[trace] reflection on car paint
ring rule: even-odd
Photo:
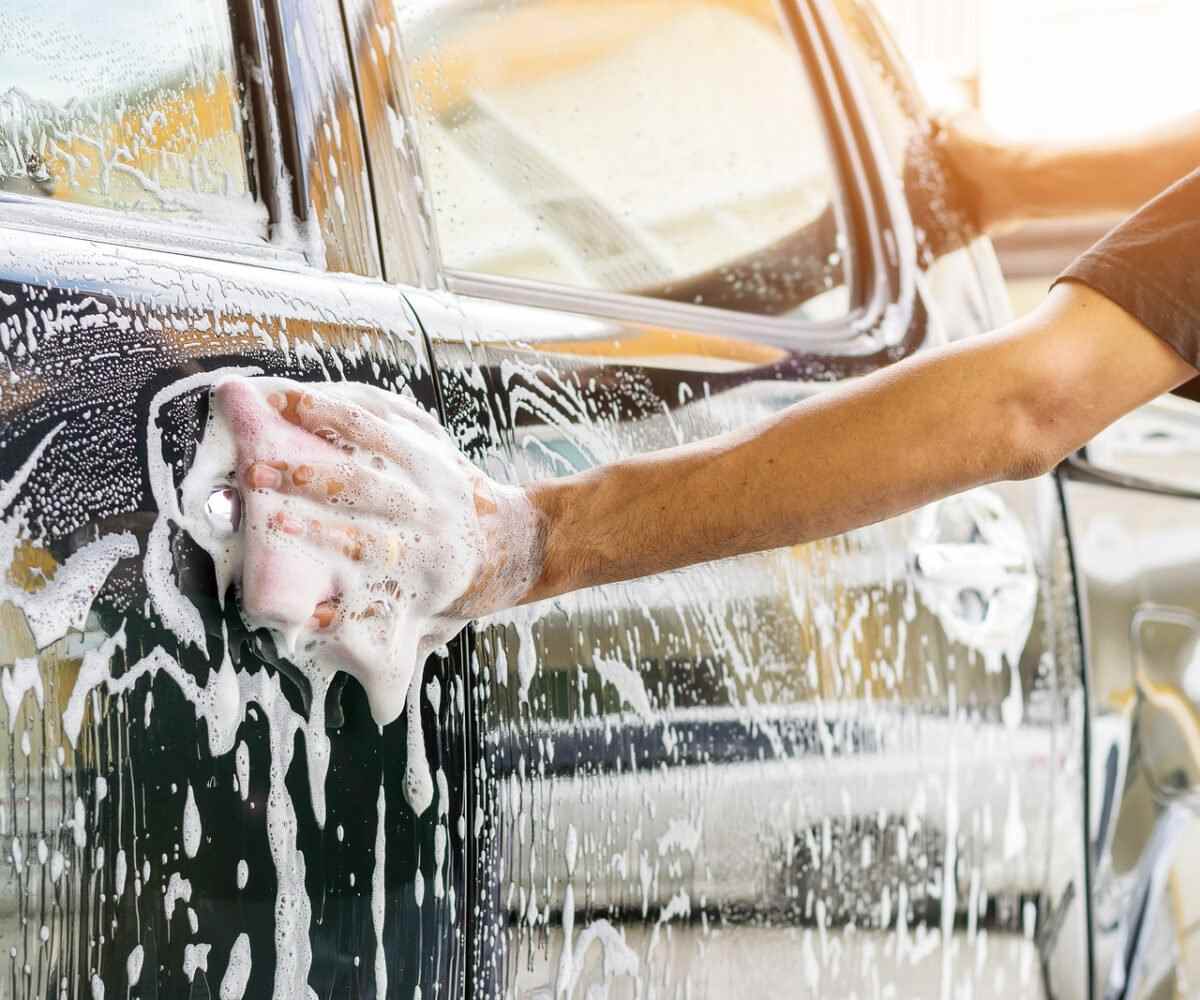
[[[0,545],[7,570],[0,582],[0,677],[10,734],[0,828],[10,866],[0,925],[14,997],[149,990],[187,996],[192,986],[225,996],[299,996],[343,982],[357,993],[451,980],[460,958],[454,932],[463,900],[461,783],[447,753],[460,760],[462,698],[430,694],[422,704],[427,734],[420,750],[438,806],[426,820],[415,815],[403,798],[406,726],[374,727],[359,689],[342,690],[336,723],[264,636],[247,633],[232,605],[217,606],[215,582],[186,533],[176,493],[192,458],[208,387],[231,368],[362,380],[430,395],[421,342],[398,295],[383,285],[363,285],[352,303],[343,293],[345,279],[275,277],[251,282],[245,268],[194,261],[185,274],[151,252],[95,250],[85,257],[54,237],[23,236],[9,245],[5,274],[27,273],[28,285],[6,285],[0,316],[4,359]],[[426,673],[426,691],[457,690],[452,659],[435,659]],[[421,930],[403,952],[382,943]],[[400,767],[395,778],[381,766],[384,757]]]
[[[1056,494],[1045,482],[995,487],[829,542],[703,566],[645,581],[607,586],[494,617],[480,629],[470,682],[484,748],[477,770],[480,885],[492,896],[476,947],[486,995],[553,996],[586,985],[617,997],[692,988],[704,995],[779,984],[751,966],[787,960],[814,995],[836,995],[864,983],[841,957],[863,947],[902,994],[936,966],[931,988],[988,995],[1037,990],[1040,960],[1070,935],[1038,936],[1079,892],[1070,849],[1055,858],[1054,837],[1067,842],[1082,821],[1064,790],[1077,778],[1081,696],[1067,555]],[[414,306],[432,337],[451,426],[474,459],[495,475],[519,481],[563,472],[740,426],[804,395],[805,387],[742,388],[664,400],[636,363],[598,368],[589,359],[502,341],[495,331],[523,329],[518,310],[420,296]],[[460,348],[438,332],[475,324]]]

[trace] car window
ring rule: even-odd
[[[845,315],[850,301],[846,235],[839,218],[837,178],[820,112],[798,51],[771,3],[674,0],[626,3],[532,0],[518,3],[493,1],[404,15],[403,30],[424,166],[444,264],[450,270],[626,293],[758,314],[828,319]]]
[[[79,0],[48,4],[32,0],[8,0],[0,11],[0,193],[202,223],[254,237],[266,234],[266,211],[255,198],[247,162],[244,119],[229,9],[224,0],[164,0],[150,13],[145,4],[127,0],[95,5]]]

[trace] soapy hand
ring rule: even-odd
[[[1028,213],[1027,196],[1023,189],[1023,180],[1028,172],[1025,162],[1030,156],[1028,148],[1020,144],[1004,141],[988,129],[976,112],[940,116],[935,120],[937,144],[953,168],[975,224],[985,233],[1000,233],[1022,222]]]
[[[537,518],[521,490],[493,482],[463,457],[437,421],[408,398],[357,383],[305,385],[284,380],[235,378],[215,388],[210,432],[230,436],[242,502],[238,552],[225,545],[226,577],[239,577],[243,613],[251,624],[281,632],[291,656],[302,665],[329,673],[342,668],[358,678],[366,690],[377,722],[384,724],[399,715],[423,658],[456,634],[469,619],[521,602],[538,572]]]

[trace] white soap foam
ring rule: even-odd
[[[433,710],[435,718],[440,713],[441,700],[441,686],[437,677],[432,677],[426,685],[426,697]]]
[[[181,901],[190,903],[192,896],[192,885],[191,881],[181,876],[178,872],[173,872],[170,877],[164,895],[164,909],[166,920],[169,925],[177,904]]]
[[[206,943],[190,944],[185,945],[183,965],[183,971],[189,982],[193,980],[197,971],[203,971],[207,973],[208,965],[208,956],[212,946]]]
[[[601,656],[597,651],[594,657],[595,668],[603,680],[616,688],[622,702],[630,707],[644,722],[654,723],[657,717],[641,677],[635,670],[615,658]]]
[[[138,548],[135,537],[129,533],[112,533],[82,546],[67,559],[44,586],[32,592],[10,581],[6,574],[0,574],[0,601],[8,601],[22,610],[38,648],[43,648],[60,639],[71,629],[83,630],[91,603],[118,560],[137,556]],[[26,513],[33,500],[17,504],[17,498],[47,448],[62,430],[66,423],[60,423],[46,434],[11,478],[0,484],[0,514],[12,507],[9,517],[0,520],[0,566],[11,566],[15,560],[18,544],[27,536]]]
[[[381,998],[386,997],[388,980],[384,942],[384,933],[386,902],[386,802],[383,783],[381,782],[377,799],[377,823],[371,904],[376,943],[374,967],[376,983],[376,996]]]
[[[435,868],[433,888],[435,899],[444,898],[445,892],[443,882],[443,867],[445,862],[447,842],[446,827],[439,821],[434,831],[434,852]]]
[[[639,972],[639,962],[637,954],[627,944],[622,933],[606,919],[596,919],[579,934],[569,963],[560,963],[559,974],[567,976],[555,982],[555,996],[574,996],[579,983],[579,978],[585,967],[586,954],[594,943],[599,943],[602,950],[602,976],[606,984],[619,975],[637,980]]]
[[[252,968],[250,942],[247,933],[240,933],[231,949],[227,967],[219,988],[219,1000],[243,1000]]]
[[[183,642],[193,644],[200,649],[205,649],[205,629],[199,611],[179,590],[174,578],[171,545],[171,525],[183,523],[171,468],[166,459],[162,444],[162,430],[158,422],[158,414],[164,406],[183,395],[212,385],[214,381],[232,374],[256,374],[261,368],[227,368],[214,372],[203,372],[178,380],[158,392],[151,401],[147,423],[147,472],[159,513],[149,535],[143,565],[143,572],[149,595],[165,626]]]
[[[43,708],[45,693],[37,657],[16,659],[12,666],[4,668],[0,675],[0,687],[8,712],[9,725],[14,726],[20,708],[27,693],[33,690],[39,708]]]
[[[142,945],[138,944],[131,951],[127,959],[126,966],[128,986],[132,990],[140,981],[144,959],[144,950]]]
[[[125,648],[124,626],[98,648],[86,654],[64,715],[64,729],[73,743],[78,740],[87,693],[101,684],[115,695],[132,689],[142,677],[164,673],[171,677],[208,726],[210,749],[215,757],[230,751],[238,722],[246,715],[251,701],[261,709],[269,729],[270,765],[267,816],[268,843],[277,874],[275,936],[277,962],[272,998],[282,1000],[307,995],[307,978],[311,962],[310,928],[312,907],[304,886],[305,866],[303,855],[296,849],[297,818],[285,779],[291,764],[296,732],[309,724],[293,710],[281,690],[278,675],[261,670],[254,674],[236,671],[227,661],[220,671],[212,671],[203,687],[162,648],[157,646],[115,679],[109,672],[109,659],[116,650]],[[169,881],[164,900],[169,916],[178,900],[190,901],[190,885],[175,873]],[[81,848],[86,842],[85,815],[82,800],[75,800],[75,838]],[[150,880],[148,861],[144,861],[142,882]],[[232,692],[232,696],[215,697],[214,690]]]
[[[184,851],[188,858],[195,858],[200,846],[202,835],[202,826],[199,812],[192,787],[189,781],[183,815],[183,827],[182,831]]]
[[[214,394],[208,427],[183,486],[181,523],[212,557],[222,588],[241,580],[244,614],[251,625],[271,627],[312,684],[315,707],[335,670],[347,670],[364,685],[376,721],[383,726],[397,718],[417,688],[412,679],[427,656],[459,631],[468,619],[460,601],[482,579],[488,579],[484,604],[504,604],[527,590],[533,569],[517,556],[534,551],[532,519],[518,490],[492,491],[497,519],[515,530],[524,524],[529,539],[513,538],[513,565],[489,575],[482,564],[486,538],[474,496],[484,481],[430,416],[404,397],[355,382],[304,386],[285,380],[232,378]],[[282,490],[242,489],[242,530],[231,533],[211,523],[204,509],[215,489],[234,484],[238,465],[251,461],[288,464]],[[305,391],[315,404],[297,409],[304,429],[284,419],[267,401],[269,395]],[[333,600],[338,605],[333,625],[320,629],[310,620],[318,603]],[[424,775],[413,774],[405,787],[415,810],[427,804]],[[297,486],[292,477],[299,465],[307,467],[310,482]],[[415,713],[410,710],[410,745],[421,735],[412,731]],[[339,438],[340,428],[358,441]],[[280,530],[281,519],[293,530]]]
[[[250,791],[249,758],[249,751],[245,741],[239,741],[235,755],[235,761],[239,793],[243,801],[247,800]]]
[[[659,855],[663,855],[672,850],[684,851],[695,856],[701,840],[701,824],[688,819],[674,818],[670,822],[667,829],[658,839],[657,846]]]
[[[122,847],[117,853],[114,866],[114,894],[119,900],[123,895],[127,875],[127,860],[125,851]]]

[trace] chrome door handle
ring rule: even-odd
[[[214,488],[204,506],[205,515],[216,533],[221,537],[227,537],[236,533],[240,528],[242,501],[240,492],[235,486],[223,485]]]

